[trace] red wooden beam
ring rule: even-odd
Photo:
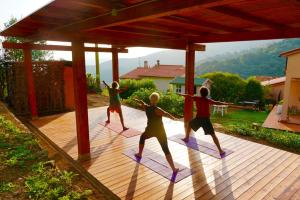
[[[24,63],[27,86],[27,90],[29,109],[30,109],[31,117],[34,118],[38,116],[37,108],[37,104],[35,90],[33,74],[32,63],[32,56],[31,49],[29,48],[25,48],[23,49],[24,57]]]
[[[219,7],[214,7],[210,8],[210,9],[218,12],[223,14],[235,17],[248,21],[263,25],[276,29],[281,29],[285,27],[286,27],[286,25],[277,23],[272,21],[265,18],[258,17],[252,14],[244,12],[240,10],[224,6],[217,6]]]
[[[78,159],[84,159],[85,157],[89,157],[90,152],[89,131],[87,103],[87,92],[86,79],[85,62],[84,43],[76,41],[77,42],[72,42],[72,49],[73,47],[72,56],[73,70],[74,92],[75,105],[76,123],[77,136],[78,150]]]
[[[113,81],[119,82],[119,65],[118,56],[118,52],[116,51],[115,50],[112,54],[112,67],[113,77]]]
[[[180,23],[186,25],[190,25],[196,27],[204,27],[213,29],[220,30],[228,32],[239,32],[243,30],[237,28],[231,27],[218,23],[202,20],[189,18],[176,15],[172,15],[172,16],[163,17],[162,19],[167,21],[172,22]]]
[[[179,38],[180,36],[179,34],[173,33],[167,33],[159,31],[151,30],[147,30],[133,27],[121,26],[117,26],[115,27],[111,27],[105,30],[118,32],[121,33],[127,33],[140,35],[149,36],[160,36],[162,38]]]
[[[188,11],[193,9],[197,9],[199,11],[200,8],[208,8],[221,5],[225,5],[229,3],[242,1],[240,0],[222,0],[224,1],[216,0],[190,0],[186,1],[178,0],[163,0],[165,1],[157,0],[148,1],[142,2],[137,5],[131,6],[124,8],[116,10],[116,16],[112,16],[111,13],[103,14],[96,16],[80,21],[62,26],[57,29],[60,30],[70,31],[81,30],[85,30],[97,28],[101,27],[102,28],[120,25],[150,19],[162,17],[176,14],[181,12]]]
[[[17,43],[7,42],[3,42],[2,44],[3,48],[8,49],[20,49],[29,48],[33,50],[44,50],[63,51],[72,51],[72,47],[71,46],[53,45],[34,44]],[[109,48],[91,47],[84,47],[84,51],[89,52],[111,52],[116,51],[120,53],[128,53],[128,49],[120,48]]]
[[[185,93],[190,95],[194,95],[194,82],[195,62],[195,55],[194,44],[189,43],[186,47],[186,57],[185,76]],[[193,115],[193,99],[189,97],[187,97],[185,98],[184,109],[184,118],[185,126],[186,126],[188,122],[192,119]]]
[[[173,34],[175,33],[179,34],[179,32],[181,36],[198,35],[207,34],[209,33],[205,32],[189,28],[185,27],[186,28],[180,28],[177,26],[173,24],[166,23],[164,20],[158,19],[160,21],[164,21],[164,25],[159,24],[155,23],[143,22],[138,22],[129,24],[126,26],[134,27],[151,31],[152,30],[164,32]]]
[[[192,36],[188,38],[192,41],[198,43],[221,42],[242,41],[259,40],[277,39],[292,38],[299,38],[300,36],[300,28],[286,28],[288,29],[277,30],[257,31],[250,31],[242,34],[238,34],[232,33],[234,34],[213,34],[198,36]]]

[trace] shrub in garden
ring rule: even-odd
[[[211,97],[216,100],[223,101],[232,102],[236,103],[242,100],[244,94],[244,90],[246,83],[246,81],[242,79],[239,75],[221,72],[214,72],[212,73],[208,73],[202,76],[204,78],[208,78],[213,81],[213,83],[211,87]]]
[[[263,87],[259,81],[253,78],[249,78],[245,86],[244,95],[244,99],[247,100],[256,100],[263,101],[264,99],[264,91]]]
[[[88,73],[86,75],[86,79],[88,92],[90,92],[101,93],[102,91],[100,87],[100,86],[97,85],[96,79],[92,74]]]
[[[173,93],[160,93],[160,100],[158,104],[158,106],[170,113],[177,116],[181,116],[183,115],[184,103],[184,99],[183,97]],[[149,103],[149,97],[151,93],[157,91],[154,89],[148,89],[142,88],[132,94],[125,102],[131,106],[136,107],[138,106],[134,100],[133,99],[133,98],[137,98],[142,100],[147,103]]]
[[[123,88],[128,88],[125,91],[120,94],[120,96],[122,99],[126,99],[128,98],[135,92],[142,88],[155,90],[156,88],[156,87],[153,81],[148,79],[138,80],[127,79],[125,80],[121,80],[120,83],[120,87]]]
[[[0,197],[2,194],[17,197],[13,199],[19,199],[17,195],[21,194],[23,200],[23,193],[25,199],[45,199],[50,200],[54,199],[65,200],[86,199],[92,194],[92,190],[85,190],[80,188],[76,185],[76,181],[79,181],[79,177],[71,171],[61,171],[55,167],[54,161],[48,161],[48,156],[47,151],[41,149],[37,142],[31,133],[25,132],[17,127],[9,120],[0,115],[0,185]]]
[[[276,130],[264,128],[261,127],[261,128],[257,130],[253,128],[252,128],[250,124],[238,124],[240,125],[233,126],[229,128],[228,129],[229,132],[245,136],[249,136],[253,137],[257,139],[268,141],[268,142],[277,146],[285,147],[297,152],[300,153],[300,135],[298,134],[293,133],[285,131]]]

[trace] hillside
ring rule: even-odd
[[[197,65],[196,72],[198,74],[203,74],[208,72],[219,71],[234,73],[240,74],[244,78],[255,75],[274,76],[284,76],[285,58],[279,57],[279,53],[300,47],[300,39],[290,39],[276,42],[267,46],[258,48],[254,48],[235,53],[228,53],[221,56],[217,56],[213,58],[207,59],[203,62],[197,62],[196,67]]]
[[[185,65],[185,52],[178,50],[165,50],[160,52],[154,53],[143,57],[137,58],[123,58],[119,59],[120,71],[120,75],[121,75],[135,68],[139,65],[139,59],[142,65],[144,60],[148,60],[148,62],[152,67],[156,62],[156,60],[160,60],[160,64],[174,64]],[[266,46],[275,42],[276,41],[272,40],[267,41],[254,41],[240,42],[214,43],[206,44],[206,52],[198,52],[196,55],[196,60],[210,60],[221,56],[225,54],[239,52],[247,50],[254,48],[258,46]],[[111,72],[111,68],[112,64],[111,61],[107,61],[100,64],[100,70],[101,76],[102,81],[104,79],[110,82],[112,77]],[[95,74],[95,65],[87,65],[87,72],[90,73]],[[94,63],[94,60],[89,60],[88,63]]]

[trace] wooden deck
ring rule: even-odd
[[[269,128],[283,130],[287,131],[296,132],[300,133],[300,124],[291,123],[287,123],[281,122],[279,121],[280,117],[276,112],[277,108],[277,106],[275,106],[270,113],[265,121],[262,126],[266,128]],[[299,120],[300,122],[300,119],[296,119]]]
[[[82,165],[94,176],[122,199],[239,199],[243,200],[248,199],[300,199],[300,156],[292,153],[237,138],[220,133],[218,135],[222,146],[234,150],[234,153],[221,160],[187,148],[182,145],[169,141],[170,150],[176,162],[193,169],[195,173],[187,178],[175,184],[145,167],[135,162],[121,153],[127,148],[137,148],[139,137],[126,138],[98,124],[99,120],[106,120],[105,108],[99,108],[89,109],[90,137],[92,156],[91,160],[83,162]],[[77,151],[75,125],[75,116],[74,112],[63,114],[43,117],[31,122],[47,136],[72,157],[77,160]],[[126,124],[142,132],[146,124],[146,115],[141,111],[126,107],[123,107]],[[168,137],[183,132],[183,122],[174,122],[168,119],[164,119]],[[146,142],[145,148],[163,154],[158,142],[153,138]],[[212,143],[210,136],[206,136],[199,130],[195,136]],[[117,119],[116,114],[111,117]]]

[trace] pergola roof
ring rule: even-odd
[[[84,0],[56,0],[21,20],[12,26],[1,32],[2,36],[15,36],[27,38],[29,41],[44,40],[67,41],[79,40],[86,42],[109,44],[120,46],[137,46],[185,49],[186,42],[201,43],[235,41],[289,38],[300,37],[300,0],[199,0]]]

